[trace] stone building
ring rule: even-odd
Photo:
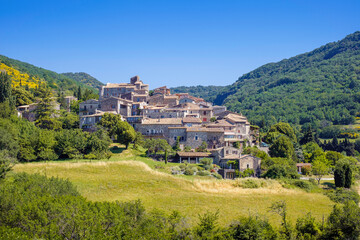
[[[153,95],[159,95],[157,94],[164,95],[170,95],[171,93],[170,94],[170,89],[165,86],[162,86],[164,87],[160,87],[155,89],[154,88]]]
[[[158,119],[143,119],[141,123],[135,125],[135,129],[141,133],[146,137],[156,137],[168,139],[167,138],[169,135],[169,128],[174,127],[180,127],[183,125],[182,120],[181,118],[160,118]]]
[[[212,158],[211,155],[211,153],[207,152],[177,152],[176,157],[179,163],[184,163],[182,162],[187,161],[187,163],[195,164],[199,164],[201,159],[206,158]]]
[[[115,97],[108,97],[110,98],[105,98],[101,100],[101,111],[111,111],[116,112],[116,113],[121,115],[122,116],[131,116],[132,114],[132,103],[131,101]]]
[[[86,115],[92,115],[96,113],[96,111],[100,109],[100,104],[99,100],[93,99],[89,99],[89,100],[79,103],[79,115],[80,117]]]
[[[66,107],[65,105],[65,107],[68,112],[70,112],[70,109],[71,103],[78,100],[76,97],[72,96],[68,96],[64,97]]]
[[[122,98],[130,100],[133,100],[129,98],[135,98],[141,97],[141,99],[146,101],[147,100],[142,97],[146,96],[146,98],[147,98],[149,91],[149,85],[145,84],[141,81],[139,76],[135,76],[130,79],[130,83],[123,83],[117,84],[109,83],[104,86],[101,87],[100,92],[100,99],[112,97]]]
[[[31,122],[35,121],[36,119],[36,110],[38,106],[38,103],[31,103],[33,104],[19,106],[17,107],[18,115],[18,116],[26,119]],[[55,110],[55,113],[51,115],[53,116],[51,117],[59,117],[60,105],[55,99],[56,98],[52,98],[52,102],[51,103],[53,110]]]
[[[214,164],[220,165],[221,169],[220,174],[225,178],[236,178],[235,174],[236,170],[242,172],[248,169],[253,169],[254,173],[253,177],[259,177],[261,174],[261,159],[254,156],[248,155],[241,155],[242,149],[238,149],[233,147],[223,147],[212,151],[212,155],[214,159]]]

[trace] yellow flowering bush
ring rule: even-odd
[[[28,85],[29,88],[34,88],[38,86],[39,86],[40,80],[39,78],[30,76],[29,75],[25,73],[21,73],[21,72],[11,67],[10,67],[3,63],[0,63],[0,71],[5,71],[7,74],[11,76],[12,80],[12,87],[16,87],[20,85],[20,84],[23,86]]]

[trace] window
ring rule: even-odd
[[[237,154],[238,152],[237,151],[233,151],[233,154]]]
[[[203,122],[206,122],[207,120],[207,118],[203,118]]]
[[[195,140],[198,140],[198,136],[195,136]]]
[[[247,168],[248,170],[250,166],[248,165],[250,164],[247,164]]]
[[[203,111],[203,115],[206,115],[208,113],[205,111]]]
[[[84,106],[84,110],[87,110],[86,105]]]
[[[177,139],[176,135],[174,138],[175,142]]]
[[[226,154],[229,154],[229,152],[230,151],[226,150]]]
[[[115,105],[113,105],[115,104],[111,105],[111,108],[115,109]]]

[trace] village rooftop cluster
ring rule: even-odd
[[[146,138],[164,138],[172,147],[179,138],[179,142],[181,151],[177,152],[176,158],[178,162],[199,163],[202,158],[212,158],[214,163],[221,167],[219,173],[225,178],[235,178],[235,170],[231,162],[239,161],[239,172],[250,168],[254,172],[253,176],[260,176],[260,169],[261,159],[250,155],[241,155],[244,145],[251,146],[258,145],[258,129],[251,126],[246,117],[241,114],[228,111],[225,106],[215,106],[201,98],[192,96],[187,93],[179,93],[171,94],[170,90],[165,86],[149,91],[149,85],[143,83],[139,76],[133,76],[128,83],[109,83],[101,87],[99,93],[99,99],[90,99],[79,104],[79,110],[80,128],[86,131],[92,132],[96,130],[97,124],[105,113],[120,115],[122,119],[130,124]],[[36,104],[18,107],[18,111],[26,118],[33,122]],[[195,151],[204,141],[207,145],[208,151],[204,153]],[[68,106],[75,98],[70,96],[65,98]],[[184,152],[185,147],[190,147],[192,151]],[[54,105],[55,109],[60,107]]]

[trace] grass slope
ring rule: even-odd
[[[234,180],[223,180],[176,177],[166,173],[153,170],[154,166],[160,164],[143,157],[135,156],[127,149],[120,154],[113,156],[110,161],[95,161],[91,162],[79,161],[17,164],[14,169],[17,172],[38,173],[68,179],[75,184],[82,195],[93,201],[125,201],[141,199],[147,209],[157,208],[167,211],[177,210],[186,216],[192,221],[196,220],[198,215],[208,210],[213,212],[219,209],[221,224],[228,224],[239,215],[258,214],[265,215],[274,223],[280,223],[279,217],[268,212],[270,205],[276,201],[283,200],[287,201],[289,216],[292,222],[308,212],[312,212],[319,220],[330,213],[333,203],[324,195],[317,193],[307,193],[303,191],[283,188],[277,182],[273,182],[269,187],[256,189],[245,189],[234,186]]]

